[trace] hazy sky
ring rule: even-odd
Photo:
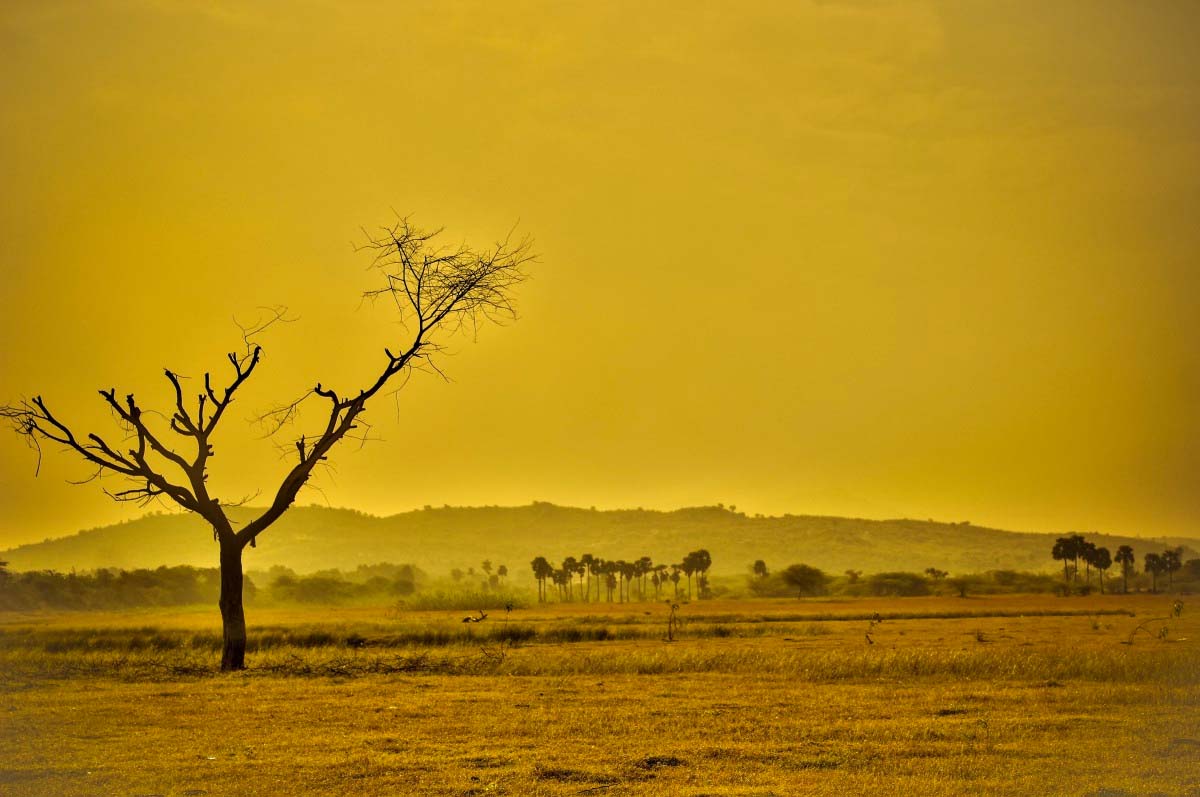
[[[146,406],[170,402],[164,366],[197,379],[239,342],[235,325],[263,305],[286,304],[300,318],[266,337],[267,357],[218,437],[211,484],[227,500],[274,488],[286,465],[242,420],[321,381],[347,392],[367,381],[398,332],[386,309],[360,306],[372,276],[352,244],[397,212],[483,245],[518,227],[536,237],[541,260],[519,294],[520,321],[458,342],[445,364],[453,383],[422,376],[369,414],[382,441],[341,455],[303,500],[388,513],[429,504],[557,503],[668,508],[722,501],[748,511],[963,520],[1018,529],[1200,535],[1200,223],[1200,5],[1192,2],[873,2],[869,0],[761,3],[50,2],[30,0],[0,4],[0,225],[3,286],[0,403],[38,393],[87,430],[112,430],[95,389],[135,391]],[[0,545],[32,541],[138,514],[105,498],[72,456],[49,451],[36,480],[33,457],[16,435],[0,436]]]

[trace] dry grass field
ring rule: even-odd
[[[216,672],[217,611],[0,616],[0,792],[9,795],[571,794],[646,795],[1185,795],[1200,794],[1200,608],[1187,604],[1179,618],[1170,618],[1172,598],[1142,595],[1061,599],[1046,596],[835,601],[715,601],[683,605],[675,642],[666,642],[668,608],[662,604],[578,604],[493,613],[483,623],[463,624],[461,612],[404,613],[391,608],[252,612],[250,670],[228,676]]]

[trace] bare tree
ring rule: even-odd
[[[222,670],[243,670],[247,635],[243,607],[242,551],[288,510],[318,464],[324,463],[336,445],[345,438],[361,438],[362,416],[370,401],[386,389],[403,387],[414,368],[441,372],[436,361],[447,335],[513,317],[512,291],[524,278],[523,266],[532,259],[529,240],[506,239],[485,250],[443,245],[438,239],[440,231],[423,231],[402,220],[367,236],[360,250],[368,252],[383,284],[365,296],[393,301],[404,325],[402,346],[385,349],[380,366],[359,389],[341,392],[318,383],[300,399],[276,409],[263,418],[276,433],[296,420],[301,404],[314,397],[325,402],[325,422],[313,436],[299,435],[289,446],[295,461],[276,488],[268,507],[238,530],[234,528],[220,499],[208,492],[208,466],[214,451],[212,439],[230,404],[260,365],[262,349],[255,341],[257,334],[283,316],[279,311],[257,327],[243,330],[244,352],[228,354],[230,372],[223,383],[210,372],[204,375],[202,393],[186,397],[181,376],[167,369],[164,374],[173,391],[174,404],[164,416],[144,408],[132,393],[120,398],[115,388],[98,391],[124,436],[120,441],[94,433],[82,433],[39,395],[1,408],[0,412],[37,452],[40,471],[42,444],[52,443],[75,453],[94,468],[93,478],[122,477],[128,486],[108,493],[115,500],[143,503],[166,498],[207,520],[219,545],[221,587],[219,603],[223,621]]]

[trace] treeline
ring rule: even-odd
[[[1064,584],[1074,587],[1076,591],[1086,592],[1090,590],[1093,571],[1096,573],[1101,594],[1105,589],[1105,575],[1114,564],[1119,566],[1123,592],[1128,592],[1130,577],[1137,575],[1137,556],[1131,545],[1119,545],[1114,556],[1106,547],[1099,547],[1078,533],[1072,533],[1055,541],[1051,551],[1052,558],[1063,563]],[[1143,557],[1143,574],[1149,577],[1151,592],[1158,593],[1160,578],[1166,577],[1168,591],[1174,590],[1176,574],[1185,569],[1184,579],[1188,581],[1200,580],[1200,559],[1191,559],[1185,563],[1182,558],[1184,549],[1180,546],[1160,551],[1146,552]],[[1084,582],[1080,584],[1080,562],[1084,565]]]
[[[951,575],[946,571],[931,567],[922,572],[894,571],[866,574],[858,570],[846,570],[842,575],[833,575],[806,564],[794,564],[773,573],[761,559],[752,564],[748,588],[750,595],[760,597],[798,597],[821,596],[856,597],[912,597],[932,595],[1046,594],[1087,594],[1090,590],[1086,567],[1081,583],[1064,582],[1054,575],[1001,569],[972,574]],[[1200,588],[1200,559],[1192,559],[1176,569],[1175,587]],[[1152,578],[1141,580],[1131,575],[1124,585],[1156,591],[1158,586]],[[1069,570],[1068,579],[1075,574]]]
[[[220,573],[216,568],[197,568],[185,566],[167,567],[152,569],[123,570],[103,569],[88,573],[64,573],[53,571],[10,572],[0,566],[0,610],[69,609],[115,609],[175,606],[217,602],[220,588]],[[253,598],[258,592],[252,580],[246,579],[244,587],[247,599]]]
[[[961,596],[991,594],[1028,594],[1061,592],[1061,585],[1055,576],[1042,573],[1030,573],[1011,570],[994,570],[978,574],[968,574],[951,577],[948,572],[930,567],[923,572],[893,571],[865,574],[859,570],[850,569],[839,575],[828,574],[820,569],[806,564],[794,564],[773,573],[761,559],[752,564],[748,587],[751,595],[759,597],[804,597],[827,596],[850,597],[916,597],[929,595],[950,594]]]
[[[425,578],[423,571],[410,564],[379,563],[374,565],[360,565],[353,571],[345,572],[335,569],[327,569],[300,576],[288,567],[276,566],[267,571],[258,571],[259,579],[267,585],[264,600],[273,602],[333,605],[351,603],[365,603],[387,601],[413,594]]]
[[[649,555],[630,560],[619,559],[609,560],[586,553],[577,558],[568,555],[557,568],[541,555],[532,560],[531,567],[537,585],[539,603],[549,600],[550,587],[554,587],[558,601],[632,602],[650,599],[659,600],[667,593],[677,599],[682,597],[703,599],[711,597],[708,575],[712,565],[712,555],[703,548],[689,553],[676,564],[654,563]],[[595,585],[594,598],[592,587],[593,581]]]
[[[94,610],[215,604],[219,599],[220,577],[218,569],[181,566],[129,570],[103,569],[85,573],[46,571],[12,572],[0,561],[0,610],[12,611],[46,609]],[[425,575],[414,566],[384,563],[367,566],[345,573],[334,569],[300,576],[288,568],[279,567],[245,574],[244,595],[247,602],[331,604],[362,602],[386,602],[413,593]]]

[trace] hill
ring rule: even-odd
[[[246,553],[246,568],[258,570],[280,564],[304,572],[388,561],[415,564],[435,576],[455,567],[477,567],[486,558],[524,577],[531,559],[540,554],[555,562],[588,552],[601,557],[631,559],[647,555],[657,562],[677,562],[689,551],[703,547],[712,553],[714,573],[742,573],[759,557],[775,568],[802,561],[837,574],[849,568],[870,572],[935,567],[957,573],[995,569],[1054,570],[1050,550],[1056,535],[1013,532],[970,525],[911,520],[873,520],[817,516],[752,517],[720,507],[685,508],[673,511],[637,510],[596,511],[537,502],[521,507],[442,507],[380,517],[351,510],[310,506],[293,508]],[[217,564],[217,548],[203,522],[191,515],[152,513],[138,519],[0,552],[13,570],[127,568],[183,564],[211,567]],[[1185,559],[1200,556],[1200,541],[1176,538],[1146,539],[1087,533],[1087,538],[1114,551],[1120,544],[1130,544],[1138,555],[1176,545],[1185,546]],[[252,508],[230,509],[234,522],[244,522],[258,512]]]

